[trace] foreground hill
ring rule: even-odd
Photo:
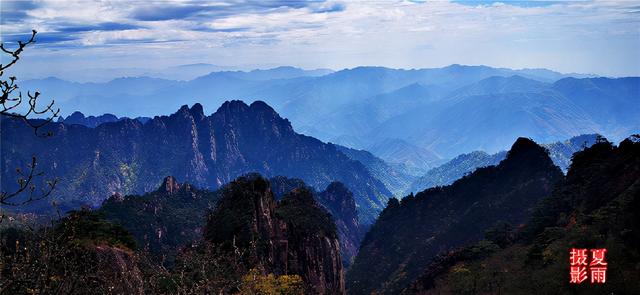
[[[345,285],[338,231],[331,215],[314,198],[314,193],[306,187],[293,189],[276,200],[268,180],[255,174],[238,178],[227,184],[214,194],[196,189],[187,184],[179,184],[170,176],[156,192],[144,196],[112,197],[98,213],[86,208],[70,213],[51,226],[44,226],[36,230],[23,224],[0,228],[0,284],[3,294],[228,294],[345,294]],[[166,264],[166,251],[158,255],[150,254],[150,240],[155,240],[173,251],[173,262]],[[189,212],[199,212],[193,208],[207,205],[211,208],[199,210],[204,215],[198,218]],[[338,200],[335,189],[329,188],[330,199]]]
[[[383,184],[372,176],[361,163],[351,160],[332,145],[326,144],[314,138],[295,133],[289,121],[280,117],[274,110],[263,102],[254,102],[250,106],[240,101],[225,102],[213,115],[206,116],[201,105],[197,104],[190,108],[183,106],[173,115],[156,117],[144,124],[137,120],[124,120],[100,125],[95,128],[61,123],[52,123],[46,126],[55,135],[44,138],[37,137],[20,122],[4,119],[2,134],[2,187],[12,187],[16,167],[24,168],[33,155],[38,155],[38,169],[61,180],[52,197],[59,200],[63,209],[76,207],[82,204],[96,206],[116,192],[122,195],[137,194],[155,190],[166,175],[172,175],[199,187],[215,189],[241,175],[251,172],[258,172],[268,177],[280,175],[302,179],[306,183],[316,188],[323,188],[335,181],[341,181],[353,193],[362,222],[371,223],[377,214],[383,207],[390,193]]]
[[[552,194],[541,202],[523,227],[515,228],[509,224],[486,234],[485,240],[477,244],[443,254],[430,265],[421,277],[405,290],[403,294],[461,294],[472,293],[495,294],[635,294],[640,288],[637,263],[640,259],[640,220],[637,215],[640,210],[640,143],[636,137],[622,141],[617,148],[607,141],[601,141],[574,156],[565,181],[554,190]],[[605,259],[609,266],[605,284],[591,284],[587,281],[579,285],[569,284],[569,252],[571,248],[606,249]]]
[[[513,145],[506,158],[498,165],[479,169],[449,186],[433,188],[405,198],[400,202],[392,198],[371,229],[365,236],[360,251],[347,275],[347,286],[350,294],[369,294],[373,292],[387,294],[396,294],[417,278],[436,255],[444,250],[474,242],[482,238],[482,232],[500,220],[516,224],[523,222],[538,201],[549,194],[554,184],[562,179],[562,171],[552,163],[545,149],[528,139],[520,138]]]

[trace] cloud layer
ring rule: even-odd
[[[202,62],[243,68],[261,66],[292,65],[310,68],[325,67],[337,69],[362,65],[377,65],[408,68],[441,66],[453,63],[490,65],[516,68],[529,67],[544,67],[566,72],[580,72],[607,75],[640,75],[640,2],[626,1],[545,1],[400,1],[364,1],[350,2],[328,1],[170,1],[54,1],[3,1],[1,7],[2,41],[7,42],[24,38],[31,29],[39,30],[37,49],[29,50],[30,61],[24,63],[26,68],[65,67],[72,69],[144,67],[162,68],[175,65]]]

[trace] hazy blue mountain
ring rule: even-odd
[[[160,113],[169,114],[176,106],[165,103],[174,101],[179,105],[186,103],[204,102],[204,108],[211,108],[230,98],[242,98],[248,101],[255,99],[265,100],[276,107],[284,115],[300,106],[312,103],[317,97],[322,103],[320,107],[329,106],[332,111],[337,106],[393,91],[415,83],[431,86],[437,85],[444,89],[454,89],[493,76],[512,76],[519,71],[492,68],[484,66],[468,66],[454,65],[445,68],[410,70],[392,69],[380,67],[361,67],[343,70],[329,74],[330,70],[303,70],[291,67],[282,67],[273,69],[244,72],[217,71],[188,81],[181,81],[144,77],[131,77],[115,79],[104,83],[74,83],[52,78],[23,81],[24,85],[56,98],[64,109],[78,110],[91,114],[107,113],[101,105],[117,106],[120,101],[135,104],[164,102],[161,112],[132,108],[113,113],[119,116],[155,115]],[[197,97],[204,92],[208,93],[208,97]],[[144,113],[131,113],[133,109]],[[92,104],[85,100],[95,100]],[[316,79],[299,79],[307,77]],[[149,96],[153,91],[153,99]],[[291,80],[285,82],[281,79]]]
[[[316,77],[325,75],[329,74],[334,71],[329,69],[324,69],[306,70],[294,67],[288,66],[282,66],[277,68],[267,69],[258,69],[249,71],[245,71],[223,72],[240,79],[251,80],[262,80],[289,79],[303,77]]]
[[[520,75],[525,76],[534,79],[546,82],[551,82],[556,81],[560,79],[568,77],[583,78],[591,78],[596,77],[596,75],[590,74],[570,73],[566,74],[562,74],[557,72],[542,68],[527,68],[525,69],[520,69],[515,71]]]
[[[464,97],[482,95],[509,93],[535,93],[549,89],[550,84],[542,82],[536,80],[528,79],[518,75],[509,77],[493,76],[475,83],[455,90],[447,96],[448,100],[464,99]]]
[[[309,130],[320,131],[317,136],[327,133],[337,135],[330,130],[323,130],[326,117],[346,106],[360,102],[374,96],[391,92],[416,83],[436,88],[441,91],[446,92],[494,76],[511,76],[519,72],[513,70],[493,68],[485,66],[474,66],[453,65],[443,68],[402,70],[379,67],[359,67],[343,70],[302,83],[302,88],[297,87],[292,91],[279,91],[277,96],[284,101],[274,104],[281,112],[291,118],[296,126],[300,126],[302,132]],[[318,113],[314,116],[308,116],[303,111],[313,107]]]
[[[226,66],[215,65],[206,63],[197,63],[193,64],[189,64],[174,66],[164,69],[152,71],[146,71],[138,76],[147,76],[149,77],[166,79],[188,81],[207,74],[212,72],[233,70],[233,68]]]
[[[116,122],[121,120],[130,119],[126,117],[119,118],[112,114],[105,114],[97,116],[86,116],[81,112],[77,111],[66,117],[62,116],[58,117],[57,122],[62,123],[69,125],[76,124],[94,128],[102,124],[107,123]],[[134,119],[137,120],[144,124],[152,118],[146,117],[138,117]]]
[[[131,117],[167,114],[185,104],[202,103],[206,113],[214,112],[217,106],[229,99],[241,99],[249,102],[257,100],[265,101],[284,116],[290,119],[298,132],[354,148],[368,149],[390,139],[401,140],[448,159],[475,150],[484,150],[491,153],[506,149],[518,136],[528,136],[540,142],[552,142],[581,134],[598,133],[617,140],[631,133],[639,132],[638,105],[640,78],[575,78],[542,69],[515,70],[482,66],[452,65],[444,68],[403,70],[380,67],[360,67],[332,72],[321,70],[308,71],[290,67],[243,72],[235,71],[218,71],[187,81],[176,81],[145,77],[116,79],[105,83],[75,83],[52,79],[24,81],[26,88],[40,90],[45,96],[54,98],[64,112],[79,110],[86,114],[98,115],[105,113]]]
[[[493,154],[488,154],[483,151],[475,151],[470,153],[462,154],[447,162],[437,167],[430,170],[410,184],[409,189],[403,194],[406,195],[418,192],[432,187],[448,185],[479,168],[489,166],[496,165],[505,158],[507,152],[503,151]],[[599,135],[595,134],[586,134],[570,138],[570,139],[541,145],[547,149],[547,151],[550,157],[556,166],[566,173],[571,162],[574,153],[581,151],[597,142]]]
[[[590,115],[591,119],[599,126],[598,133],[612,139],[621,140],[629,134],[638,133],[640,130],[640,98],[640,77],[631,77],[614,79],[608,78],[592,78],[586,79],[566,78],[558,81],[553,84],[553,89],[561,93]]]
[[[573,154],[590,147],[598,141],[598,139],[604,140],[604,138],[597,134],[586,134],[570,138],[570,139],[542,145],[544,147],[548,150],[550,157],[558,167],[560,167],[564,173],[566,173],[572,161]]]
[[[363,164],[372,175],[379,180],[390,190],[393,195],[398,197],[403,196],[404,192],[415,179],[416,177],[408,173],[406,167],[390,164],[368,152],[364,150],[358,150],[338,145],[335,145],[337,149],[353,160],[358,161]]]
[[[388,138],[372,145],[367,148],[371,153],[390,163],[403,165],[408,169],[407,172],[411,174],[415,174],[419,172],[424,172],[438,165],[442,162],[442,158],[438,155],[426,149],[421,148],[406,141],[394,138]]]
[[[425,174],[410,184],[409,188],[404,195],[408,195],[411,193],[416,193],[423,190],[434,187],[448,185],[479,168],[483,167],[496,165],[505,158],[506,152],[501,152],[494,154],[488,154],[482,151],[476,151],[469,153],[460,155],[440,166],[434,168],[430,170]]]
[[[414,109],[429,106],[433,109],[437,102],[443,95],[444,90],[437,86],[428,86],[417,83],[413,83],[393,91],[373,96],[366,99],[349,104],[328,115],[319,122],[311,133],[318,133],[320,128],[325,134],[339,134],[330,140],[352,147],[361,148],[366,148],[369,144],[366,143],[366,138],[358,138],[357,134],[366,134],[376,130],[383,123],[392,118],[403,114]]]
[[[597,133],[602,127],[593,120],[591,114],[558,91],[537,82],[528,80],[518,76],[513,76],[508,78],[490,78],[468,87],[465,91],[455,92],[452,98],[444,98],[444,106],[438,106],[436,111],[430,106],[419,108],[389,120],[367,136],[371,138],[379,138],[379,140],[393,136],[407,140],[418,146],[424,147],[440,154],[444,157],[452,157],[473,150],[482,150],[493,153],[501,150],[519,136],[527,136],[541,142],[551,142],[582,134]],[[460,94],[466,91],[474,94],[467,96]]]

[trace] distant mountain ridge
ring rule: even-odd
[[[2,187],[12,187],[16,167],[24,167],[34,153],[38,156],[39,168],[61,180],[52,197],[59,200],[63,209],[86,204],[96,206],[113,193],[128,194],[140,194],[155,189],[167,174],[201,187],[214,189],[245,173],[258,172],[267,176],[280,175],[302,179],[314,188],[323,188],[335,181],[341,181],[354,195],[362,223],[371,223],[391,194],[382,183],[372,176],[361,163],[350,159],[331,145],[323,143],[317,139],[295,133],[289,121],[280,117],[272,108],[263,102],[254,102],[250,106],[240,101],[225,102],[213,115],[205,116],[201,105],[184,106],[171,116],[156,116],[145,124],[129,119],[100,125],[95,128],[61,123],[52,123],[46,126],[55,135],[47,138],[38,138],[26,130],[24,125],[12,120],[4,120],[2,134]]]
[[[58,117],[57,123],[64,123],[68,125],[77,124],[92,128],[94,128],[102,124],[107,123],[116,122],[130,118],[124,117],[119,118],[112,114],[106,114],[95,116],[85,116],[82,112],[76,111],[66,117],[62,116]],[[146,117],[138,117],[134,119],[137,120],[144,124],[152,118]]]
[[[507,153],[504,151],[489,155],[483,151],[475,151],[470,153],[460,155],[442,165],[430,170],[410,184],[408,190],[402,195],[407,195],[418,192],[425,189],[438,186],[448,185],[467,174],[472,172],[479,168],[498,164],[505,158]],[[591,146],[599,140],[600,135],[596,134],[587,134],[569,138],[571,139],[541,145],[546,148],[550,157],[556,166],[566,173],[571,162],[573,154]]]
[[[185,104],[202,102],[205,109],[212,111],[226,100],[265,101],[292,122],[298,132],[353,148],[366,150],[390,140],[400,140],[444,158],[452,158],[460,154],[478,150],[494,153],[507,148],[519,136],[531,137],[539,142],[552,142],[583,134],[599,133],[613,140],[620,140],[628,134],[640,132],[640,122],[635,115],[640,109],[637,99],[640,95],[640,78],[593,78],[580,75],[565,75],[542,69],[516,70],[483,66],[452,65],[442,68],[405,70],[380,67],[359,67],[332,72],[308,71],[288,67],[245,72],[217,71],[191,80],[177,81],[145,77],[118,79],[105,83],[75,83],[54,79],[23,81],[23,89],[36,89],[50,97],[55,98],[63,110],[79,110],[90,114],[110,113],[131,117],[167,114]],[[392,156],[401,158],[401,150],[396,150],[400,154]],[[421,159],[408,159],[419,163]],[[132,113],[132,109],[142,113]]]
[[[397,165],[390,164],[379,158],[367,151],[353,149],[338,145],[336,145],[337,149],[344,153],[348,157],[363,164],[373,176],[379,180],[392,192],[394,196],[402,196],[406,188],[414,181],[416,177],[407,172],[408,168]]]

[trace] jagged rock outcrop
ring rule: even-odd
[[[123,195],[138,194],[155,190],[166,175],[172,175],[181,180],[202,188],[215,189],[241,175],[252,172],[257,172],[268,177],[279,175],[299,178],[312,187],[323,188],[333,181],[342,181],[353,193],[363,221],[371,223],[384,206],[390,193],[381,182],[374,178],[361,163],[350,159],[331,145],[310,137],[295,133],[289,121],[280,117],[270,106],[259,100],[248,105],[241,101],[227,101],[214,113],[208,116],[204,114],[202,105],[183,106],[171,116],[158,116],[143,124],[138,120],[125,119],[91,128],[80,125],[69,125],[62,123],[50,123],[43,132],[52,131],[54,136],[43,138],[35,137],[22,122],[3,120],[0,134],[2,142],[2,186],[11,189],[14,185],[15,167],[25,167],[33,154],[38,155],[38,168],[48,175],[54,175],[60,179],[52,197],[59,199],[62,210],[79,207],[82,203],[97,206],[107,197],[117,192]],[[40,203],[43,208],[51,208],[45,203]]]
[[[268,181],[257,175],[250,175],[235,180],[222,188],[222,196],[213,212],[209,215],[205,232],[205,239],[223,249],[236,252],[249,251],[249,255],[243,259],[247,268],[259,268],[268,273],[274,273],[279,275],[294,274],[302,277],[310,292],[320,294],[345,294],[344,272],[340,255],[339,244],[336,229],[330,215],[314,200],[312,191],[304,188],[296,189],[286,194],[280,201],[276,202]]]
[[[315,200],[326,210],[331,214],[336,225],[340,244],[341,255],[343,260],[343,266],[347,268],[357,253],[361,241],[364,235],[365,230],[365,226],[360,223],[353,195],[341,182],[331,182],[324,191],[318,192],[314,192]],[[288,193],[296,189],[305,189],[314,190],[308,186],[301,180],[279,176],[269,179],[272,191],[276,200],[280,200]]]
[[[164,179],[164,180],[160,187],[158,188],[157,192],[162,193],[169,194],[167,195],[172,195],[176,193],[180,190],[180,185],[177,181],[173,176],[169,176]]]

